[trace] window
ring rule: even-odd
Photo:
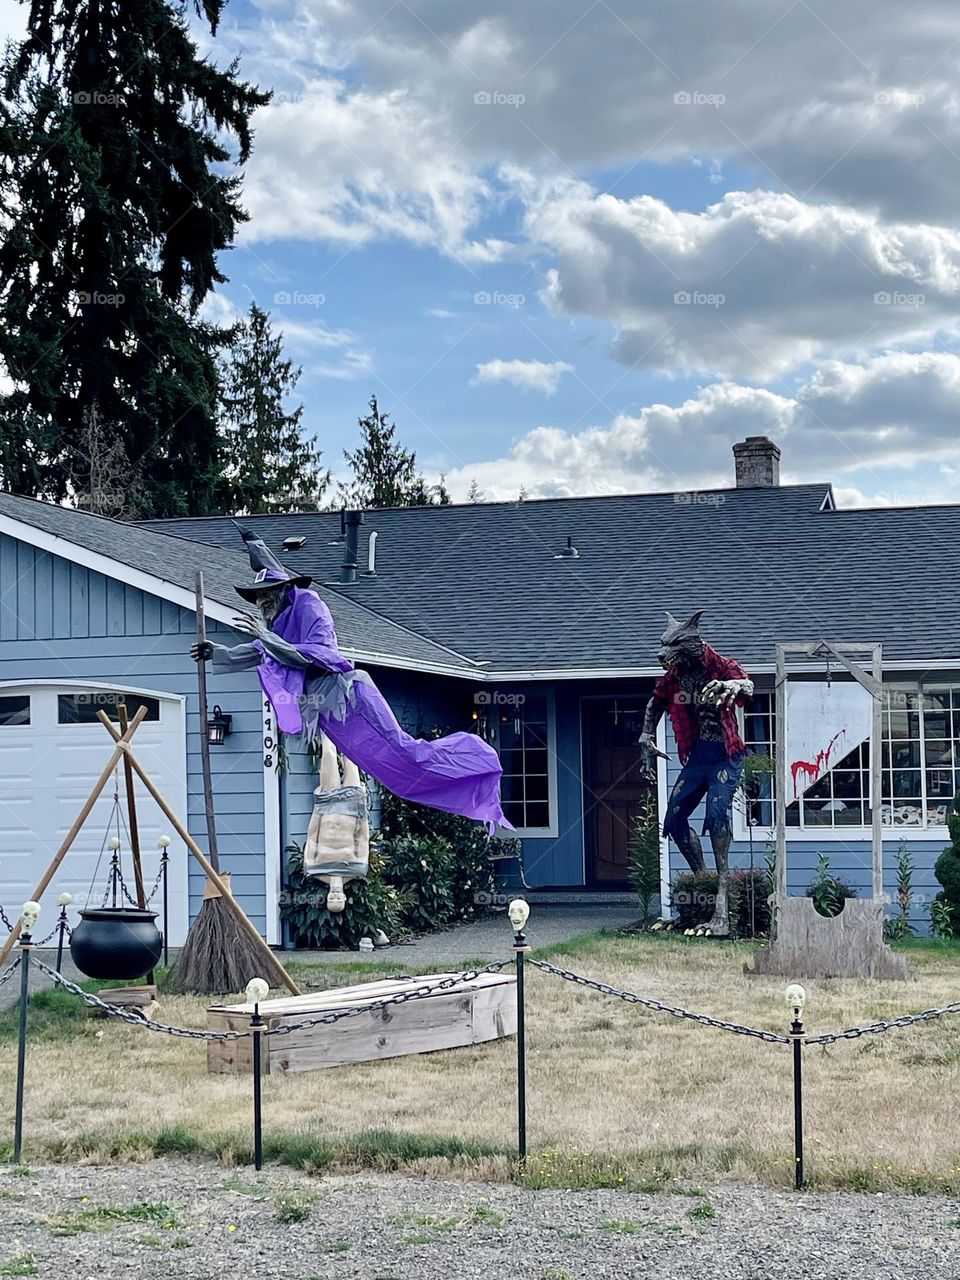
[[[886,826],[924,828],[945,825],[948,808],[960,784],[960,684],[943,682],[897,682],[884,685],[881,821]],[[787,828],[866,827],[873,821],[870,803],[870,746],[866,741],[853,749],[799,799],[786,807]],[[774,755],[774,701],[772,691],[760,691],[747,702],[743,714],[744,741],[748,751]],[[749,824],[768,828],[773,825],[773,779],[761,778],[747,802],[746,811]]]
[[[119,717],[118,707],[121,702],[126,704],[128,715],[131,719],[142,705],[148,710],[145,719],[149,721],[159,721],[159,699],[116,691],[91,690],[72,694],[62,694],[58,696],[58,724],[81,724],[98,723],[97,712],[105,710],[111,719],[117,721]]]
[[[7,726],[30,725],[30,696],[5,696],[0,698],[0,727]]]
[[[553,731],[552,710],[547,694],[520,694],[513,705],[492,704],[489,718],[493,744],[498,751],[503,769],[501,797],[504,814],[518,830],[545,833],[551,828],[555,806],[555,776],[552,763],[554,752],[551,744]]]
[[[769,693],[759,693],[746,700],[743,709],[743,739],[748,753],[773,757],[773,718],[774,714],[773,699]],[[757,778],[746,801],[746,818],[749,826],[772,827],[774,822],[773,797],[773,777],[769,775]]]

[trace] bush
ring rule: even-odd
[[[960,918],[960,791],[955,795],[947,821],[951,842],[937,860],[934,869],[935,875],[943,890],[937,895],[936,903],[943,905],[938,913],[940,927],[950,931],[939,936],[955,936]]]
[[[405,921],[417,930],[442,927],[453,922],[470,920],[487,912],[495,887],[491,861],[491,847],[485,829],[475,821],[400,799],[390,792],[382,791],[380,819],[387,881],[415,898],[405,909]]]
[[[412,929],[421,932],[442,928],[458,917],[453,885],[457,872],[453,846],[443,838],[433,839],[423,836],[405,835],[386,839],[384,873],[388,882],[403,889],[406,901],[403,911],[403,922]]]
[[[772,890],[767,871],[763,868],[744,868],[731,871],[728,892],[728,904],[731,934],[737,937],[750,937],[769,934],[771,920],[768,897]],[[671,903],[681,929],[696,928],[708,923],[714,911],[718,880],[717,871],[705,871],[698,874],[684,872],[677,875],[671,889]],[[751,920],[751,879],[753,886],[753,920]]]
[[[281,917],[289,925],[293,947],[321,949],[345,948],[355,950],[363,936],[373,937],[380,928],[391,938],[401,931],[403,914],[409,903],[407,896],[383,878],[383,859],[379,840],[372,834],[368,878],[349,881],[345,886],[346,906],[343,912],[331,913],[326,908],[327,884],[320,879],[303,875],[303,847],[295,843],[288,847],[287,886],[281,895],[280,904]]]
[[[652,913],[652,904],[660,892],[660,831],[655,797],[648,795],[642,803],[640,812],[632,821],[632,827],[628,845],[628,873],[631,884],[638,897],[643,925],[647,924]]]
[[[816,876],[807,889],[807,896],[813,899],[815,910],[824,917],[831,918],[840,914],[843,909],[845,901],[857,897],[857,890],[847,882],[831,874],[829,858],[825,853],[818,853]]]

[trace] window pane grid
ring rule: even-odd
[[[960,784],[960,683],[900,684],[884,686],[882,725],[882,786],[881,819],[885,826],[924,827],[945,825],[947,813]],[[841,760],[798,800],[787,806],[787,825],[800,828],[815,827],[868,826],[872,819],[870,803],[870,747],[865,741]],[[744,741],[748,751],[774,756],[774,701],[772,691],[756,692],[744,710]],[[760,797],[747,800],[747,821],[764,827],[773,826],[773,779],[760,779]]]
[[[500,714],[497,719],[497,744],[503,772],[502,787],[502,805],[505,816],[518,829],[549,828],[550,822],[548,755],[548,719],[547,700],[541,696],[531,696],[515,708]]]

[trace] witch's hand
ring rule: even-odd
[[[240,614],[233,618],[232,625],[235,629],[252,636],[258,638],[266,634],[269,630],[261,618],[248,614]]]
[[[208,641],[201,641],[190,646],[190,656],[195,662],[206,661],[210,659],[213,655],[213,644]]]

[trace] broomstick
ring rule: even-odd
[[[200,910],[191,925],[178,961],[172,985],[183,993],[224,994],[242,991],[252,977],[264,977],[274,986],[289,985],[288,975],[265,945],[259,948],[241,927],[216,886],[208,877]],[[203,652],[206,645],[203,575],[198,569],[195,582],[197,639],[200,655],[197,663],[199,702],[201,758],[210,865],[216,875],[220,876],[207,723],[206,661]],[[229,887],[229,875],[223,878]]]

